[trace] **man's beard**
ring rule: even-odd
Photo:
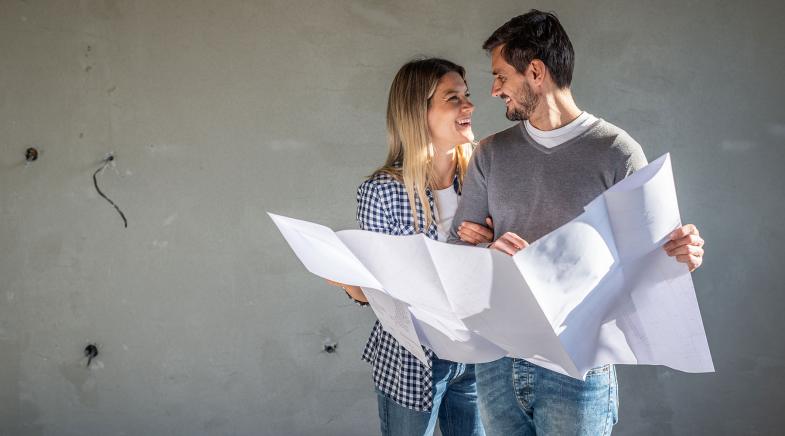
[[[513,106],[506,111],[506,117],[511,121],[517,121],[528,120],[538,104],[540,99],[539,96],[534,93],[528,83],[524,82],[522,87],[516,96],[510,96]]]

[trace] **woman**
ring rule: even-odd
[[[361,229],[395,235],[423,234],[432,239],[446,241],[460,194],[461,183],[472,151],[474,138],[471,126],[471,116],[475,106],[470,102],[464,68],[446,60],[432,58],[408,62],[398,71],[391,86],[387,109],[388,156],[385,164],[358,187],[357,219]],[[430,349],[425,350],[432,367],[425,366],[395,340],[377,320],[363,354],[363,359],[372,365],[383,435],[432,435],[438,418],[443,435],[484,435],[477,405],[474,366],[440,359]],[[357,302],[367,302],[360,288],[337,283]],[[479,233],[472,231],[466,240],[473,243],[487,242],[477,238]]]

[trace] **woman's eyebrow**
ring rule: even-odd
[[[447,96],[451,94],[456,94],[461,93],[461,90],[459,89],[447,89],[443,94],[443,96]],[[467,87],[465,92],[468,92],[468,88]]]

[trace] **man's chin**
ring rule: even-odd
[[[520,112],[513,110],[507,110],[505,114],[507,119],[511,121],[521,121],[526,119]]]

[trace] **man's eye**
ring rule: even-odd
[[[458,99],[458,97],[456,96],[452,96],[448,98],[448,101],[457,101]]]
[[[471,97],[471,94],[467,92],[465,95],[466,99],[467,98]]]

